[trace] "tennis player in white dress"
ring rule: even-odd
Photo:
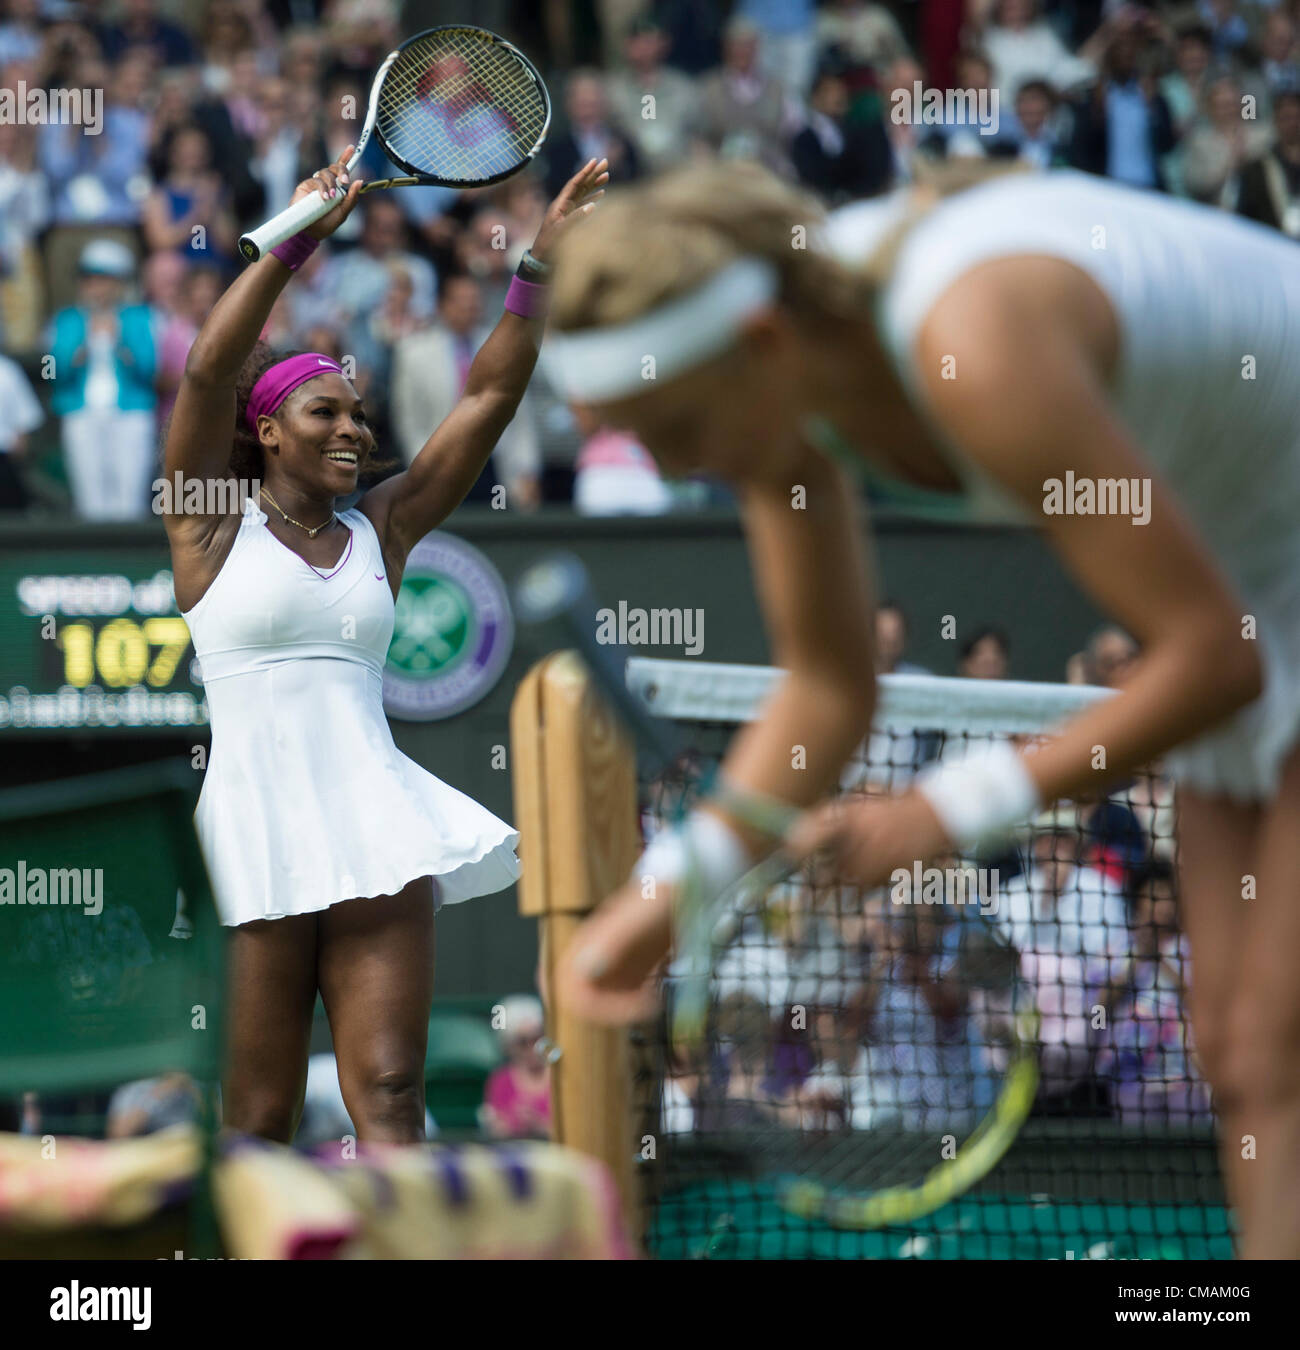
[[[337,362],[318,353],[276,354],[259,341],[274,302],[301,262],[354,209],[360,184],[347,182],[346,153],[295,192],[337,197],[338,205],[317,224],[247,268],[220,299],[194,342],[168,430],[164,460],[168,481],[199,484],[256,481],[239,512],[166,516],[177,600],[194,638],[211,712],[212,751],[195,822],[231,945],[227,1067],[223,1088],[224,1122],[236,1129],[288,1142],[301,1110],[313,1013],[318,990],[329,1015],[343,1097],[362,1141],[409,1142],[424,1137],[423,1066],[433,983],[435,911],[442,905],[501,890],[518,876],[513,828],[397,751],[382,707],[382,670],[394,623],[394,601],[409,550],[452,512],[472,485],[518,405],[534,366],[544,317],[546,257],[567,221],[592,209],[607,177],[603,163],[584,166],[551,205],[501,319],[470,367],[462,398],[407,469],[365,493],[353,509],[335,512],[336,498],[352,494],[375,445],[361,400]]]
[[[1300,255],[1285,237],[1222,213],[1071,173],[1005,176],[944,198],[910,190],[882,233],[877,205],[851,208],[823,229],[811,204],[750,166],[693,168],[625,194],[561,247],[547,358],[563,391],[607,425],[629,427],[669,471],[707,471],[731,480],[739,495],[775,661],[791,672],[759,721],[738,738],[722,768],[732,793],[702,807],[652,862],[666,881],[690,867],[722,886],[773,845],[728,807],[747,791],[803,808],[828,792],[869,724],[873,683],[870,585],[845,465],[871,467],[914,486],[1000,498],[1038,526],[1084,592],[1142,643],[1123,692],[1081,713],[1036,754],[1003,745],[926,771],[900,796],[811,812],[790,840],[795,849],[834,852],[849,875],[867,885],[952,847],[967,849],[1049,802],[1105,787],[1163,755],[1179,786],[1182,915],[1193,953],[1192,1017],[1198,1056],[1216,1092],[1224,1167],[1246,1257],[1300,1257],[1300,363]],[[671,886],[642,899],[641,869],[587,924],[562,971],[568,997],[592,1018],[636,1017],[671,934]]]

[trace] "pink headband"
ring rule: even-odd
[[[305,353],[281,361],[271,366],[256,382],[249,396],[246,412],[248,423],[256,431],[258,416],[272,414],[291,392],[305,382],[324,373],[343,373],[340,363],[319,353]]]

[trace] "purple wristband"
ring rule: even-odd
[[[271,250],[272,255],[277,258],[292,271],[296,272],[317,248],[319,241],[304,232],[300,232]]]
[[[527,282],[516,276],[511,281],[504,304],[505,310],[527,319],[545,317],[549,296],[549,286]]]

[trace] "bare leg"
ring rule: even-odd
[[[1245,1227],[1251,1176],[1245,1173],[1238,1141],[1245,1126],[1227,1088],[1231,1052],[1228,1043],[1229,1014],[1238,985],[1248,901],[1242,900],[1242,877],[1252,870],[1262,810],[1187,790],[1178,791],[1178,815],[1181,922],[1188,936],[1192,951],[1190,1013],[1198,1060],[1215,1093],[1221,1136],[1221,1154],[1229,1197],[1240,1227]]]
[[[424,1139],[423,1073],[432,996],[435,946],[433,880],[426,877],[412,882],[397,895],[347,901],[321,913],[318,970],[320,988],[331,1025],[343,1097],[361,1140],[368,1142],[409,1143]]]
[[[289,1144],[302,1108],[316,990],[317,914],[254,921],[228,930],[229,984],[227,1015],[227,1064],[222,1097],[224,1123],[233,1129]]]
[[[1285,764],[1278,795],[1267,807],[1251,872],[1257,879],[1257,899],[1247,901],[1235,993],[1228,1020],[1229,1060],[1225,1093],[1233,1101],[1233,1133],[1225,1139],[1225,1152],[1244,1149],[1252,1140],[1254,1157],[1238,1164],[1248,1198],[1241,1225],[1240,1255],[1245,1259],[1300,1259],[1300,986],[1296,966],[1300,951],[1300,751],[1295,751]]]

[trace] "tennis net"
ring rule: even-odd
[[[1177,919],[1177,834],[1171,785],[1155,770],[1108,794],[1057,806],[997,851],[957,859],[866,896],[799,877],[774,889],[758,911],[738,920],[710,976],[708,1031],[700,1045],[672,1046],[667,1017],[636,1035],[636,1105],[647,1146],[640,1162],[648,1250],[662,1258],[1229,1258],[1233,1243],[1217,1165],[1210,1093],[1198,1070],[1186,1013],[1189,962]],[[950,1128],[989,1106],[1004,1067],[989,1008],[956,973],[965,926],[960,906],[972,902],[1003,939],[1036,1014],[1039,1079],[1031,1112],[1000,1164],[966,1193],[935,1212],[896,1226],[857,1232],[798,1217],[779,1202],[784,1178],[808,1175],[847,1191],[892,1185],[938,1153]],[[872,732],[841,776],[843,793],[899,790],[925,764],[991,738],[1029,742],[1105,691],[1067,686],[915,676],[884,676]],[[639,777],[639,802],[647,838],[691,803],[739,725],[753,718],[782,675],[767,668],[633,659],[627,677],[655,714],[673,720],[691,748],[667,770]]]

